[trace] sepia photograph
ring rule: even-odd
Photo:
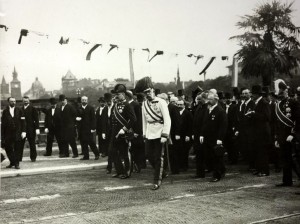
[[[29,223],[48,224],[126,223],[131,224],[155,223],[264,224],[300,224],[300,0],[101,0],[0,0],[0,108],[1,112],[0,223],[5,224]]]

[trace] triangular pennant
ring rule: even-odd
[[[141,50],[149,52],[148,53],[148,57],[147,61],[149,61],[150,54],[150,50],[147,48]]]
[[[217,57],[212,57],[208,63],[204,68],[204,69],[198,74],[201,75],[208,69],[211,64],[215,59]]]
[[[61,37],[60,41],[58,42],[62,45],[63,44],[68,44],[69,40],[69,38],[67,38]]]
[[[22,38],[23,36],[27,36],[29,31],[25,29],[21,29],[20,34],[19,41],[18,39],[18,44],[21,44]]]
[[[100,46],[102,46],[102,44],[95,44],[90,50],[88,53],[86,57],[86,60],[90,60],[92,52]]]
[[[199,56],[194,55],[195,58],[196,56],[196,58],[195,64],[197,64],[198,60],[204,57],[203,55],[197,55]]]
[[[222,56],[221,59],[224,60],[228,60],[229,57],[227,56]]]
[[[195,55],[191,54],[188,54],[190,55],[187,55],[187,57],[191,57],[190,58]]]
[[[8,31],[8,27],[5,25],[0,24],[0,28],[4,28],[6,32]]]
[[[150,63],[152,59],[158,55],[163,55],[164,53],[165,52],[161,51],[158,50],[151,58],[149,61]]]
[[[82,44],[88,44],[91,43],[83,39],[78,39],[84,43]]]
[[[109,51],[111,51],[115,48],[119,49],[118,48],[118,45],[116,45],[110,44],[110,48],[108,52],[107,53],[107,54],[111,52]]]

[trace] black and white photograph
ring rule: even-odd
[[[103,223],[115,224],[171,223],[203,224],[300,224],[300,0],[64,0],[0,0],[0,106],[1,114],[0,223],[74,224]]]

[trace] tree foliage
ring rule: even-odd
[[[256,76],[261,78],[264,86],[270,85],[273,78],[278,73],[291,76],[294,68],[298,66],[299,60],[290,53],[293,51],[299,49],[300,44],[298,39],[300,31],[300,27],[296,27],[291,20],[291,16],[293,11],[292,7],[293,3],[282,3],[278,0],[275,0],[269,3],[265,3],[257,7],[252,15],[244,15],[236,25],[241,29],[247,30],[244,34],[231,37],[230,39],[237,39],[241,47],[236,54],[242,62],[242,73],[245,77]]]

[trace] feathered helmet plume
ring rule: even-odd
[[[279,79],[275,80],[274,83],[275,95],[277,95],[281,92],[287,89],[288,89],[288,87],[284,81],[285,80]]]
[[[145,77],[137,81],[135,88],[135,92],[138,93],[140,93],[148,90],[149,89],[154,88],[153,84],[150,77]]]

